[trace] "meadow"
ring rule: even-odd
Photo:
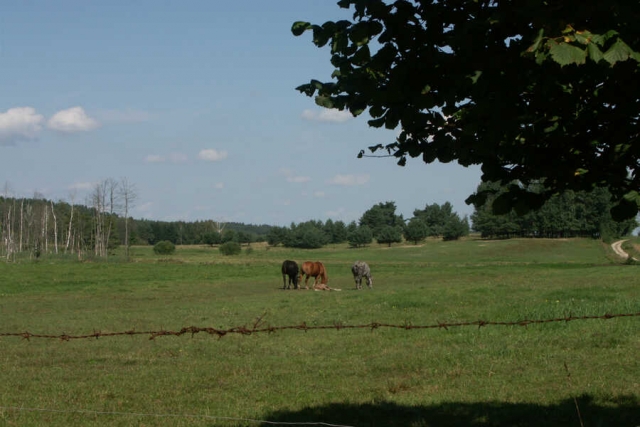
[[[640,312],[640,271],[637,265],[616,258],[607,244],[591,239],[520,239],[489,241],[471,238],[457,242],[430,240],[421,245],[377,246],[355,250],[339,245],[316,250],[296,250],[258,245],[236,257],[223,257],[214,247],[178,247],[175,256],[156,256],[149,247],[134,247],[132,263],[120,263],[118,254],[106,262],[44,257],[35,262],[0,263],[0,333],[23,332],[57,335],[81,335],[101,332],[178,330],[191,326],[229,329],[241,326],[329,325],[335,328],[316,330],[280,330],[274,333],[162,336],[136,335],[70,340],[0,336],[0,424],[11,426],[230,426],[291,425],[390,426],[640,426],[640,316],[513,326],[457,327],[429,329],[376,328],[341,329],[334,326],[376,323],[424,325],[473,321],[512,321]],[[342,291],[282,290],[281,264],[284,259],[321,261],[327,266],[329,285]],[[349,268],[356,259],[368,261],[374,276],[374,288],[356,291]]]

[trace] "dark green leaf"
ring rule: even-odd
[[[363,23],[359,23],[354,25],[349,33],[349,39],[355,44],[359,46],[363,45],[369,42],[370,36],[369,27]]]
[[[629,201],[624,198],[619,201],[620,202],[611,209],[611,213],[612,217],[615,221],[621,221],[632,218],[636,217],[638,213],[638,204],[634,201]]]
[[[323,28],[318,26],[313,26],[313,43],[318,47],[323,47],[328,41],[332,35],[332,31],[328,31]]]
[[[594,44],[595,43],[600,46],[603,46],[606,41],[615,36],[618,35],[618,32],[614,30],[611,30],[602,35],[594,34],[592,35],[591,40]]]
[[[553,60],[562,66],[573,64],[584,64],[586,59],[586,50],[572,45],[568,43],[558,43],[553,40],[550,44],[550,54]]]
[[[496,215],[501,215],[508,214],[512,209],[512,201],[510,193],[503,193],[494,200],[492,204],[492,212]]]
[[[294,36],[298,36],[305,32],[307,30],[311,28],[311,24],[308,22],[301,21],[297,21],[292,25],[291,32],[292,32]]]
[[[595,62],[598,62],[604,58],[603,54],[596,44],[592,43],[587,44],[587,51],[590,58],[592,60]]]
[[[352,62],[354,65],[361,66],[367,63],[370,59],[370,52],[369,47],[368,45],[364,45],[355,53],[352,59]]]
[[[316,90],[316,87],[312,84],[305,84],[297,87],[296,88],[299,92],[303,93],[308,96],[313,96]]]
[[[369,126],[376,128],[378,128],[382,127],[385,123],[385,118],[383,117],[379,117],[381,118],[372,119],[367,122]]]
[[[544,29],[540,29],[537,36],[532,45],[527,48],[526,52],[530,52],[528,53],[534,52],[538,50],[543,39],[544,31]]]
[[[590,39],[594,36],[588,31],[584,31],[580,32],[576,32],[575,35],[575,40],[580,43],[586,45],[592,44]]]
[[[317,105],[327,108],[333,108],[334,106],[333,99],[332,101],[331,97],[318,95],[320,96],[316,96],[315,101]]]
[[[473,84],[476,84],[478,80],[481,76],[483,71],[477,70],[474,74],[469,76]]]
[[[625,61],[629,58],[633,51],[629,46],[620,39],[618,39],[603,55],[604,60],[608,62],[613,65],[617,62],[621,61]]]

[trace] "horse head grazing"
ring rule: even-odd
[[[357,261],[353,264],[351,269],[355,280],[356,289],[362,289],[362,278],[365,277],[367,281],[367,286],[372,290],[373,281],[370,269],[367,263],[362,261]]]
[[[308,289],[308,281],[310,277],[314,277],[314,288],[318,285],[319,280],[321,284],[325,285],[328,281],[326,270],[324,266],[321,262],[314,262],[308,261],[303,263],[300,270],[300,274],[299,281],[302,281],[302,276],[306,276],[305,279],[305,289]]]
[[[282,265],[281,271],[283,276],[283,289],[290,289],[292,282],[295,289],[299,289],[299,268],[296,262],[289,260],[285,260]],[[289,280],[288,287],[286,281],[287,275]]]

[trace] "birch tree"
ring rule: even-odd
[[[129,181],[126,177],[120,179],[120,188],[119,186],[120,195],[123,205],[125,236],[124,240],[125,252],[125,257],[128,262],[129,260],[129,211],[135,204],[137,197],[137,191],[135,185]]]

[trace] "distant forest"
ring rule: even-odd
[[[177,245],[207,244],[211,246],[232,241],[247,245],[265,240],[269,245],[302,248],[318,248],[328,244],[347,243],[354,247],[366,246],[374,242],[390,245],[402,242],[418,244],[428,237],[454,240],[468,235],[471,229],[468,218],[457,214],[450,203],[425,205],[424,209],[415,209],[412,218],[406,219],[396,213],[396,203],[391,201],[376,204],[366,211],[357,222],[327,221],[312,220],[284,227],[209,220],[191,221],[161,221],[131,218],[129,212],[136,193],[127,193],[128,184],[105,181],[96,187],[88,206],[61,201],[55,202],[39,196],[30,198],[0,197],[0,256],[8,260],[20,253],[36,258],[43,254],[77,254],[79,258],[94,256],[107,257],[119,246],[124,245],[126,257],[130,245],[153,245],[164,240]],[[611,219],[610,210],[612,206],[609,193],[602,188],[591,192],[568,192],[553,198],[537,210],[518,214],[512,208],[501,214],[495,213],[494,205],[508,188],[489,183],[483,183],[479,186],[491,186],[495,195],[476,207],[472,217],[474,230],[486,238],[530,237],[575,237],[609,238],[630,234],[638,225],[635,219],[617,223]]]

